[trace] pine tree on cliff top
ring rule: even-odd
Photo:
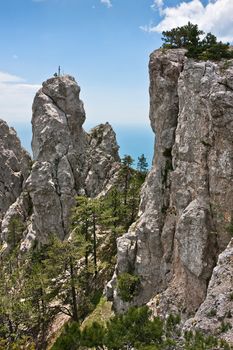
[[[181,27],[177,27],[167,31],[163,31],[162,34],[163,35],[162,40],[164,41],[163,48],[175,49],[176,48],[186,48],[187,50],[186,56],[193,58],[204,60],[221,60],[222,58],[229,59],[233,58],[233,51],[229,49],[229,43],[223,43],[220,41],[218,42],[216,37],[212,33],[208,33],[201,41],[200,36],[204,36],[204,32],[197,27],[199,26],[188,22],[188,24]]]

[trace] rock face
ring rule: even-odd
[[[227,247],[219,256],[217,265],[214,269],[208,288],[206,297],[203,303],[200,307],[194,318],[187,321],[185,328],[193,328],[200,329],[207,334],[218,334],[227,341],[233,343],[233,292],[233,238]]]
[[[149,66],[150,74],[150,115],[151,125],[156,135],[156,146],[152,170],[148,176],[142,192],[139,220],[133,225],[128,233],[118,240],[118,260],[115,275],[108,286],[108,295],[113,298],[116,309],[120,311],[129,306],[118,297],[116,285],[116,276],[126,271],[140,276],[141,288],[138,295],[131,304],[141,304],[149,302],[157,313],[164,314],[168,312],[182,312],[186,318],[195,313],[205,298],[209,281],[219,254],[225,249],[230,240],[229,228],[233,220],[233,141],[233,62],[222,63],[204,62],[196,62],[185,57],[185,51],[181,49],[176,50],[158,50],[152,53]]]
[[[31,159],[29,155],[22,147],[14,129],[9,127],[3,120],[0,120],[0,227],[5,214],[9,208],[17,199],[20,195],[23,189],[24,184],[29,174],[31,165]]]
[[[24,197],[19,199],[8,211],[3,227],[6,234],[10,219],[16,210],[23,213],[27,218],[27,230],[26,237],[22,245],[22,249],[27,249],[35,238],[41,242],[46,241],[49,234],[55,234],[62,239],[69,233],[70,225],[70,211],[75,203],[75,195],[81,195],[85,194],[92,197],[98,195],[112,180],[119,167],[118,147],[114,131],[108,123],[97,126],[89,134],[84,131],[82,126],[85,120],[85,113],[82,101],[79,98],[80,89],[73,77],[69,76],[53,77],[42,84],[42,88],[37,92],[33,104],[32,126],[33,132],[32,146],[33,154],[33,164],[30,174],[25,183],[24,190]],[[30,206],[30,210],[26,215],[25,212]]]

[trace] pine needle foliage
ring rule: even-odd
[[[183,48],[187,49],[186,56],[192,58],[200,60],[209,60],[218,61],[222,59],[229,59],[233,58],[233,50],[231,50],[229,43],[224,43],[221,41],[217,41],[217,38],[211,33],[207,33],[205,37],[201,39],[205,33],[197,27],[199,26],[188,22],[188,24],[181,27],[177,27],[167,31],[163,31],[162,34],[163,35],[162,40],[164,41],[163,48],[167,48],[171,49],[178,48]]]

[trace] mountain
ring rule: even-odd
[[[40,243],[46,242],[50,234],[55,234],[62,240],[68,235],[70,223],[70,210],[75,204],[75,196],[85,194],[90,197],[96,196],[112,182],[115,174],[119,169],[119,162],[118,147],[114,131],[108,123],[100,125],[92,129],[90,133],[86,133],[81,126],[85,120],[85,113],[83,104],[79,97],[80,88],[73,77],[67,75],[49,79],[43,83],[42,88],[37,92],[33,104],[32,126],[33,134],[32,143],[33,161],[22,148],[14,131],[3,122],[1,147],[2,147],[2,163],[7,165],[1,168],[2,186],[6,189],[2,193],[2,202],[0,210],[2,221],[2,238],[6,245],[8,241],[9,226],[13,218],[17,218],[24,226],[24,231],[21,238],[21,250],[28,250],[35,242]]]
[[[36,315],[43,321],[44,303],[44,294],[48,299],[47,309],[51,312],[64,300],[63,307],[71,318],[70,305],[78,306],[77,299],[96,306],[96,292],[101,292],[105,283],[105,294],[112,303],[117,314],[128,310],[130,306],[148,305],[154,314],[166,319],[168,315],[180,314],[184,330],[200,329],[207,334],[213,334],[233,343],[233,318],[231,312],[233,305],[233,208],[233,60],[211,61],[199,61],[185,57],[186,49],[158,49],[151,54],[149,66],[150,80],[150,119],[155,138],[153,166],[146,179],[141,192],[141,201],[137,220],[133,223],[137,206],[139,189],[146,173],[144,160],[141,172],[130,167],[132,160],[128,155],[120,162],[115,132],[108,123],[97,126],[88,133],[82,127],[86,117],[83,104],[79,97],[80,89],[74,78],[68,75],[54,77],[44,82],[34,99],[32,121],[33,138],[32,142],[33,160],[22,147],[16,133],[4,121],[0,121],[0,209],[2,256],[12,253],[12,259],[6,260],[7,268],[3,266],[1,294],[11,281],[10,296],[14,294],[17,304],[0,315],[8,326],[9,313],[23,335],[25,331],[24,321],[33,316],[27,301],[38,308]],[[83,206],[90,204],[90,198],[105,197],[108,208],[100,208],[103,202],[92,202],[91,219],[83,215],[81,231],[81,254],[78,244],[69,239],[71,210],[76,204],[76,195],[82,195]],[[34,341],[41,337],[44,341],[37,348],[46,348],[45,323],[41,322],[43,327],[38,330],[30,329]],[[116,238],[133,222],[128,232],[117,239],[117,261],[114,274],[110,282],[106,283],[115,264]],[[52,234],[58,238],[55,253],[50,251],[46,244]],[[56,251],[68,254],[66,261],[58,258]],[[26,316],[17,310],[25,304]],[[34,248],[35,256],[27,257],[30,248]],[[27,295],[29,285],[35,296]],[[62,268],[53,270],[59,260]],[[82,203],[76,213],[82,214]],[[21,290],[28,297],[22,299]],[[97,223],[97,210],[101,213]],[[51,320],[46,318],[46,328]],[[121,178],[118,186],[112,187]],[[62,242],[69,245],[62,248]],[[54,270],[60,273],[54,277]],[[84,305],[88,311],[93,308]],[[33,261],[37,267],[33,271]],[[52,313],[53,320],[58,316]],[[37,290],[34,281],[39,285]],[[83,293],[81,286],[85,285]]]
[[[130,305],[140,305],[148,303],[155,314],[166,316],[172,313],[180,313],[184,321],[194,316],[189,326],[195,326],[208,332],[218,330],[222,323],[230,325],[223,335],[225,339],[233,341],[233,321],[227,311],[232,308],[232,274],[233,251],[232,247],[233,201],[233,142],[233,68],[232,61],[211,62],[197,61],[185,57],[185,49],[159,49],[151,54],[149,66],[150,80],[150,116],[151,126],[156,136],[153,165],[142,190],[139,218],[125,235],[118,239],[118,257],[114,277],[107,285],[107,296],[113,301],[115,309],[119,312],[125,311]],[[125,272],[140,279],[140,287],[130,303],[122,300],[117,285],[120,278]],[[213,309],[213,316],[209,312]]]

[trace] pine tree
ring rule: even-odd
[[[212,33],[207,33],[206,37],[202,40],[200,40],[200,36],[204,34],[204,32],[198,29],[198,26],[188,22],[188,24],[184,26],[171,29],[172,30],[162,32],[163,37],[161,38],[164,42],[163,47],[172,49],[175,48],[187,48],[186,56],[192,58],[204,60],[221,60],[222,58],[229,59],[233,58],[233,51],[229,49],[229,43],[218,42],[216,37]]]
[[[86,249],[86,244],[81,235],[74,235],[71,240],[60,241],[58,238],[54,237],[51,239],[51,243],[47,249],[47,256],[43,261],[43,265],[45,273],[50,283],[50,292],[51,296],[59,301],[59,310],[68,315],[75,321],[79,321],[79,314],[78,307],[79,309],[78,297],[79,291],[82,289],[79,282],[79,261],[84,257]]]
[[[123,186],[124,200],[124,205],[127,205],[128,193],[129,187],[129,183],[132,172],[132,170],[131,166],[132,166],[134,162],[133,158],[129,155],[125,155],[121,161],[122,166],[121,169],[119,176]]]
[[[162,39],[164,42],[163,47],[168,48],[186,48],[195,47],[197,48],[199,44],[199,39],[200,35],[204,34],[204,32],[198,29],[198,26],[188,22],[188,24],[184,26],[171,29],[170,31],[163,31],[162,34],[163,35]]]
[[[72,220],[72,226],[75,232],[78,232],[84,235],[87,246],[85,257],[86,266],[88,266],[88,257],[92,250],[94,265],[95,275],[97,275],[97,227],[101,221],[101,201],[96,198],[88,198],[84,196],[79,196],[75,199],[77,200],[77,204],[73,211]]]
[[[22,238],[23,232],[25,228],[21,218],[19,217],[13,217],[10,221],[8,228],[8,236],[7,234],[6,240],[7,242],[10,247],[11,251],[16,249],[18,247],[19,243]]]
[[[146,175],[148,171],[148,164],[145,156],[144,155],[143,153],[142,155],[138,157],[137,170],[144,175]]]

